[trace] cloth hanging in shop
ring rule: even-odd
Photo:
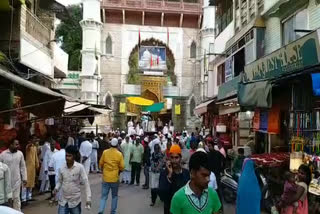
[[[268,111],[260,111],[260,124],[259,131],[267,132],[268,128]]]
[[[313,90],[314,95],[316,96],[320,96],[320,73],[313,73],[315,74],[311,74],[312,78]]]
[[[150,100],[140,97],[129,97],[127,98],[130,103],[141,106],[150,106],[154,104],[154,101]]]
[[[272,86],[270,82],[268,81],[260,81],[262,82],[246,83],[248,84],[242,83],[239,84],[238,97],[238,101],[241,107],[252,108],[271,108],[272,104]]]
[[[273,105],[268,114],[268,133],[277,134],[281,133],[280,132],[280,106],[276,105]]]
[[[253,129],[256,131],[258,131],[260,127],[260,110],[258,109],[256,109],[254,114],[253,121]]]
[[[159,112],[164,108],[164,104],[163,102],[161,103],[154,103],[153,105],[149,106],[143,106],[142,109],[143,112]]]

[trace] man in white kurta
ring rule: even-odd
[[[11,176],[11,182],[13,197],[12,196],[13,202],[13,208],[16,210],[20,211],[21,210],[20,189],[21,191],[22,181],[24,185],[27,183],[27,173],[26,166],[23,154],[21,151],[18,151],[19,144],[19,140],[15,140],[10,143],[9,148],[10,149],[8,149],[4,151],[0,154],[0,161],[4,163],[10,168]]]
[[[49,183],[48,181],[50,181],[50,183],[51,190],[52,192],[55,187],[55,172],[53,168],[53,166],[49,171],[49,165],[51,161],[54,154],[58,152],[59,151],[55,149],[55,142],[51,142],[50,147],[50,148],[46,153],[44,157],[43,163],[42,164],[44,168],[44,173],[46,176],[47,183]],[[52,193],[50,198],[52,198]]]
[[[43,160],[44,162],[44,158],[48,150],[49,152],[50,148],[50,142],[53,141],[51,138],[48,138],[48,139],[41,148],[41,151],[40,160],[42,164],[41,165],[39,177],[40,182],[41,180],[40,193],[46,192],[48,189],[48,178],[46,174],[45,175],[44,165]]]
[[[90,157],[91,165],[91,171],[93,172],[97,172],[99,170],[98,167],[98,154],[99,144],[97,140],[93,139],[91,140],[92,148],[92,152]]]
[[[81,157],[81,162],[84,167],[87,174],[88,176],[90,171],[90,166],[91,162],[90,158],[92,151],[92,145],[88,140],[81,142],[80,150],[79,150]]]
[[[125,165],[125,169],[124,169],[122,178],[122,182],[125,183],[129,184],[131,181],[131,169],[130,158],[132,146],[133,144],[130,142],[129,137],[130,136],[126,136],[125,140],[121,143],[121,149],[123,153]]]
[[[50,171],[50,167],[53,171],[54,170],[56,176],[55,180],[57,183],[58,179],[58,174],[59,170],[66,162],[65,155],[66,157],[65,149],[65,145],[61,144],[61,149],[57,152],[55,152],[52,156],[48,166],[48,170]]]
[[[128,134],[131,135],[131,134],[134,130],[134,125],[132,121],[133,120],[130,120],[127,125],[128,130]]]
[[[168,123],[167,125],[166,123],[162,131],[163,135],[165,135],[169,133]]]
[[[161,142],[158,136],[159,135],[155,135],[153,140],[150,142],[149,146],[151,150],[151,154],[155,153],[154,152],[154,146],[157,144],[161,145],[160,144]]]

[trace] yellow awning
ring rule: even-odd
[[[150,106],[154,104],[154,101],[142,98],[143,97],[129,97],[127,98],[130,103],[141,106]]]

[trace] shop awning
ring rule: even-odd
[[[270,82],[268,81],[261,81],[259,82],[255,82],[246,84],[244,83],[239,84],[238,97],[238,101],[241,107],[250,108],[254,109],[257,108],[271,108],[272,106],[272,86]]]
[[[207,101],[198,105],[194,110],[194,113],[198,115],[201,115],[207,112],[208,110],[208,106],[212,103],[214,103],[215,99],[213,99],[208,101]]]
[[[164,103],[154,103],[153,105],[149,106],[142,107],[142,111],[145,112],[160,112],[164,107]]]
[[[93,106],[89,104],[84,104],[77,102],[70,102],[66,101],[65,104],[64,113],[70,115],[78,115],[79,117],[79,114],[86,115],[106,114],[108,114],[112,111],[106,107],[103,107]]]
[[[238,89],[238,85],[241,79],[241,74],[233,79],[227,82],[220,86],[219,85],[218,97],[218,101],[226,99],[233,96],[237,95]]]
[[[62,94],[56,92],[45,87],[29,81],[22,78],[12,73],[5,68],[0,66],[0,76],[8,80],[14,84],[14,90],[16,95],[22,97],[22,104],[21,109],[25,109],[26,111],[30,112],[39,117],[57,116],[61,115],[64,109],[65,105],[65,100],[71,101],[75,101],[75,99]],[[13,111],[13,109],[8,109],[8,111]]]
[[[150,100],[140,97],[129,97],[127,98],[130,103],[141,106],[150,106],[154,104],[154,101]]]
[[[83,104],[76,102],[65,102],[65,106],[64,111],[66,113],[72,113],[80,111],[85,109],[89,107],[88,105]]]

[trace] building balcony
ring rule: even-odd
[[[124,10],[143,11],[152,12],[150,11],[168,13],[198,14],[202,14],[202,10],[203,0],[102,0],[102,8],[109,10]]]
[[[6,54],[13,63],[19,63],[25,66],[21,67],[38,72],[50,77],[54,76],[53,67],[53,44],[54,34],[50,27],[45,23],[25,6],[22,5],[14,9],[13,17],[10,11],[0,11],[0,23],[2,27],[2,32],[0,35],[0,51]]]

